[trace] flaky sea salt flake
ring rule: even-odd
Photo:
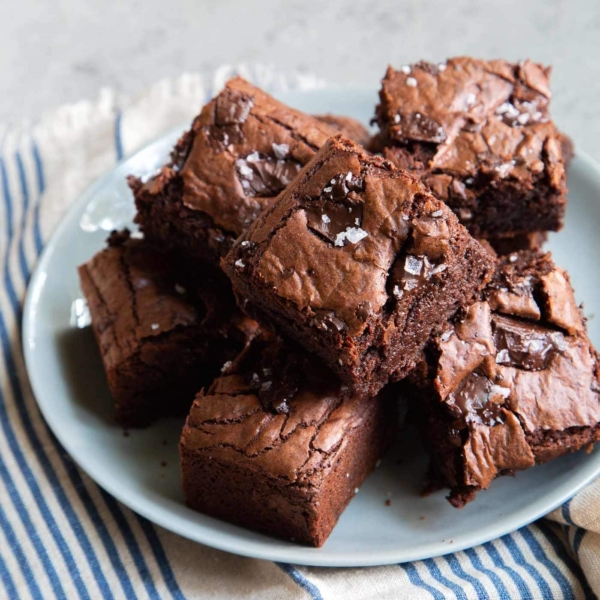
[[[288,156],[289,152],[289,145],[284,143],[280,144],[272,143],[272,147],[276,158],[280,160],[284,159]]]
[[[348,227],[345,231],[338,233],[335,240],[335,246],[343,246],[345,241],[355,244],[367,237],[368,233],[364,230],[358,227]]]

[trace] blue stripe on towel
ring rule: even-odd
[[[415,566],[412,562],[408,562],[397,565],[406,572],[409,579],[412,584],[425,590],[430,593],[435,600],[445,600],[444,595],[435,588],[423,581]]]
[[[552,598],[553,595],[550,587],[544,578],[535,566],[531,564],[526,560],[512,534],[508,534],[500,538],[500,540],[506,547],[515,562],[525,569],[535,581],[542,595],[542,598]]]
[[[549,558],[539,542],[528,527],[523,527],[519,532],[529,547],[534,556],[538,561],[546,566],[550,574],[560,587],[564,598],[575,598],[574,592],[570,583],[561,571],[559,567]]]
[[[425,566],[429,573],[437,582],[451,590],[454,594],[457,600],[467,600],[467,597],[461,587],[446,577],[444,576],[436,562],[432,559],[424,559],[426,560],[419,561]]]
[[[521,598],[531,598],[532,594],[528,585],[517,571],[505,563],[505,562],[495,545],[496,541],[483,544],[483,547],[488,555],[491,559],[496,567],[505,571],[511,578],[519,591]]]
[[[162,574],[164,580],[170,593],[174,600],[186,600],[178,584],[164,549],[153,524],[145,518],[136,514],[137,518],[156,559]]]
[[[318,588],[311,582],[307,578],[303,576],[301,572],[292,565],[287,563],[283,563],[275,562],[274,564],[280,568],[284,572],[297,584],[309,594],[312,600],[324,600]]]

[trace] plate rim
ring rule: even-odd
[[[421,552],[387,549],[364,554],[356,552],[351,556],[344,554],[321,554],[322,549],[306,547],[272,538],[273,546],[260,541],[242,539],[231,533],[215,532],[208,524],[196,523],[193,529],[186,528],[178,514],[175,522],[167,507],[148,504],[151,500],[122,492],[116,484],[106,480],[94,465],[83,464],[68,436],[54,420],[51,412],[44,402],[39,401],[41,385],[33,365],[35,360],[30,342],[35,323],[35,306],[45,284],[46,268],[54,254],[57,242],[76,215],[92,200],[94,196],[114,175],[121,168],[141,153],[149,151],[151,147],[162,144],[168,138],[184,131],[188,125],[184,124],[170,129],[116,164],[108,171],[96,179],[70,206],[47,241],[37,261],[27,287],[21,321],[21,341],[27,375],[37,406],[50,429],[78,466],[98,485],[130,509],[167,530],[198,543],[242,556],[308,566],[327,567],[361,567],[380,566],[443,556],[476,546],[513,532],[537,520],[567,501],[600,474],[600,464],[591,463],[580,476],[577,484],[560,494],[552,503],[544,504],[541,500],[485,528],[484,533],[470,532],[457,543],[430,542],[420,546]],[[328,90],[288,91],[287,95],[295,96],[353,91],[373,95],[373,90],[366,88],[332,88]],[[579,147],[573,160],[584,164],[585,168],[594,172],[600,183],[600,164]]]

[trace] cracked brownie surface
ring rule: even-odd
[[[460,312],[441,335],[427,344],[424,360],[411,376],[410,395],[419,407],[426,406],[424,435],[431,451],[434,470],[441,484],[451,488],[449,501],[458,508],[473,499],[477,491],[488,488],[494,478],[547,461],[595,442],[600,438],[600,391],[597,355],[586,335],[585,324],[566,273],[553,263],[549,254],[523,251],[500,258],[494,277],[477,302]]]
[[[109,238],[109,246],[79,268],[81,286],[88,303],[94,333],[100,350],[110,389],[115,400],[116,418],[121,425],[130,427],[147,425],[157,417],[186,413],[198,389],[212,381],[224,361],[235,356],[258,328],[252,320],[242,316],[236,308],[230,290],[223,286],[220,278],[211,278],[208,273],[201,283],[188,281],[183,273],[178,273],[177,265],[144,240],[130,238],[128,232],[115,233]]]
[[[492,273],[493,258],[468,234],[445,204],[435,198],[416,178],[380,158],[368,155],[361,147],[340,135],[330,140],[286,190],[237,242],[222,264],[246,310],[302,343],[307,349],[320,355],[338,375],[355,389],[373,395],[391,379],[401,379],[413,367],[426,340],[462,305],[471,301]]]
[[[264,335],[252,342],[239,358],[224,367],[224,374],[214,382],[209,391],[196,397],[182,434],[180,445],[184,490],[188,504],[199,511],[277,536],[316,546],[323,544],[343,510],[374,466],[391,438],[398,399],[389,395],[372,398],[355,395],[315,358],[271,336]]]
[[[172,162],[146,183],[134,177],[130,178],[138,212],[136,220],[148,238],[154,238],[194,259],[215,263],[227,253],[234,239],[244,231],[279,192],[286,187],[328,138],[337,132],[337,128],[331,127],[323,120],[290,108],[239,77],[227,82],[223,91],[206,105],[173,151]],[[337,127],[349,127],[350,123],[337,121]]]
[[[395,70],[390,67],[383,79],[376,119],[380,127],[379,148],[394,163],[418,174],[437,196],[446,202],[475,237],[506,236],[533,231],[559,230],[562,225],[566,202],[565,170],[561,146],[568,149],[567,138],[559,134],[549,115],[550,92],[549,83],[550,69],[528,61],[512,64],[502,60],[483,61],[471,58],[455,58],[441,64],[421,62]]]

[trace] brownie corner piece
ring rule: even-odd
[[[479,238],[520,234],[535,231],[559,230],[562,226],[566,205],[566,182],[564,157],[565,139],[556,128],[549,115],[550,98],[549,69],[527,60],[515,64],[500,60],[485,61],[461,56],[437,65],[424,61],[396,70],[389,68],[383,80],[376,116],[381,132],[380,141],[384,155],[398,166],[414,171],[435,193],[449,205],[472,234]]]
[[[143,427],[160,417],[186,414],[199,388],[210,383],[225,361],[234,357],[253,334],[251,320],[238,314],[228,287],[223,288],[220,273],[213,278],[207,273],[205,281],[201,284],[187,280],[168,256],[157,251],[154,245],[143,239],[134,239],[125,231],[111,234],[107,246],[79,268],[80,285],[88,304],[92,327],[100,352],[115,407],[116,420],[124,427]]]
[[[550,256],[536,251],[521,251],[499,259],[494,277],[483,291],[480,299],[459,313],[440,336],[431,340],[424,354],[423,365],[412,374],[408,393],[422,408],[425,442],[429,448],[434,469],[445,486],[450,488],[449,501],[458,508],[474,499],[477,492],[488,488],[496,477],[528,468],[590,445],[600,439],[600,371],[596,352],[586,334],[585,322],[578,307],[566,272],[554,264]]]
[[[393,436],[398,399],[385,392],[374,398],[350,394],[337,378],[313,357],[276,339],[262,336],[254,339],[248,347],[213,384],[207,393],[199,393],[194,402],[179,441],[183,487],[187,503],[191,508],[218,518],[274,536],[317,547],[324,544],[344,509],[373,469]]]
[[[461,306],[471,301],[492,274],[493,258],[459,223],[454,214],[415,177],[370,154],[340,134],[329,140],[296,179],[237,242],[222,264],[239,296],[257,309],[257,315],[322,357],[339,376],[355,388],[374,394],[390,380],[403,378],[415,364],[420,351],[430,336]]]

